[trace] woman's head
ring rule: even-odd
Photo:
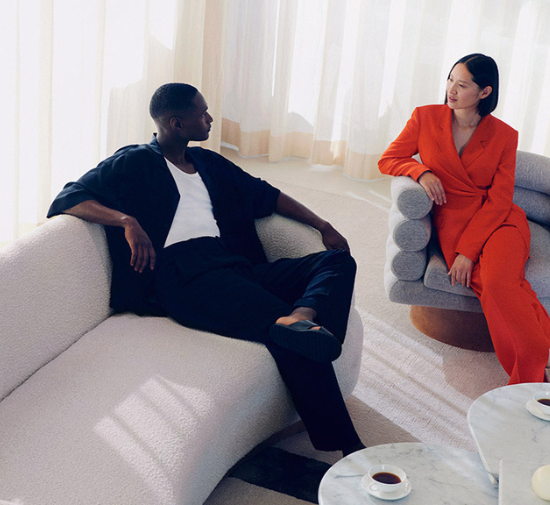
[[[465,68],[471,76],[471,80],[477,85],[479,93],[479,100],[477,107],[479,115],[483,117],[494,111],[498,103],[499,85],[499,76],[497,64],[491,57],[479,53],[475,53],[463,57],[454,64],[448,76],[448,81],[447,92],[445,98],[445,104],[449,103],[449,83],[453,80],[453,76],[455,69],[460,70]]]

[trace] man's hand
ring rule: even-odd
[[[149,265],[150,269],[153,270],[156,262],[156,253],[152,243],[147,234],[135,219],[128,216],[123,219],[124,225],[125,237],[130,247],[132,255],[130,263],[134,270],[140,273]]]
[[[451,283],[454,288],[456,282],[466,287],[470,287],[471,277],[472,271],[474,266],[474,262],[465,256],[461,254],[459,254],[454,261],[448,274],[451,278]]]
[[[429,171],[425,172],[419,177],[417,182],[424,188],[429,198],[435,203],[439,205],[446,203],[446,195],[442,184],[439,178]]]
[[[327,250],[342,249],[350,253],[350,248],[346,239],[335,229],[334,229],[330,223],[326,222],[326,224],[319,230],[322,236],[322,240]]]
[[[105,206],[94,200],[86,200],[63,212],[66,214],[72,215],[91,222],[109,226],[123,227],[126,239],[131,250],[131,259],[130,263],[134,270],[140,273],[149,265],[150,269],[153,270],[156,262],[156,254],[152,242],[137,220],[133,217]]]

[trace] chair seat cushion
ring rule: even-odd
[[[529,221],[529,225],[531,232],[530,257],[526,265],[526,277],[539,298],[546,298],[550,297],[550,230],[536,223]],[[458,295],[474,297],[476,296],[471,288],[467,288],[459,284],[452,286],[448,274],[448,268],[438,246],[430,246],[428,264],[424,278],[425,287]]]
[[[514,196],[513,200],[515,204],[522,208],[526,213],[528,219],[545,226],[550,226],[550,196],[541,192],[527,189],[516,186],[514,190]]]
[[[216,484],[233,464],[258,443],[296,419],[289,397],[273,360],[264,346],[187,329],[166,318],[142,318],[128,313],[109,318],[36,373],[0,403],[0,498],[16,498],[26,504],[84,505],[92,502],[106,504],[149,504],[202,503]]]

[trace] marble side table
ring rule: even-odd
[[[370,447],[347,456],[330,468],[322,479],[319,489],[319,505],[380,505],[387,502],[372,496],[362,487],[361,480],[371,466],[383,463],[397,465],[406,472],[412,488],[409,495],[395,502],[404,505],[498,505],[498,489],[490,483],[478,454],[455,448],[417,443],[398,443]]]
[[[468,422],[470,430],[477,445],[483,463],[494,483],[499,482],[500,460],[531,463],[537,467],[546,464],[550,464],[550,422],[537,418],[527,410],[526,405],[536,390],[550,390],[550,384],[533,383],[507,386],[490,391],[475,400],[468,411]]]

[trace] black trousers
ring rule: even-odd
[[[245,258],[230,253],[219,238],[204,237],[175,244],[165,249],[158,259],[156,270],[156,293],[160,304],[167,314],[182,325],[236,338],[264,343],[274,359],[315,448],[322,450],[339,450],[356,445],[360,442],[346,407],[331,363],[317,363],[273,343],[269,337],[269,329],[279,317],[289,315],[295,307],[311,307],[318,313],[317,321],[343,341],[346,333],[356,268],[354,259],[345,251],[326,251],[295,259],[282,259],[269,264],[253,265]]]

